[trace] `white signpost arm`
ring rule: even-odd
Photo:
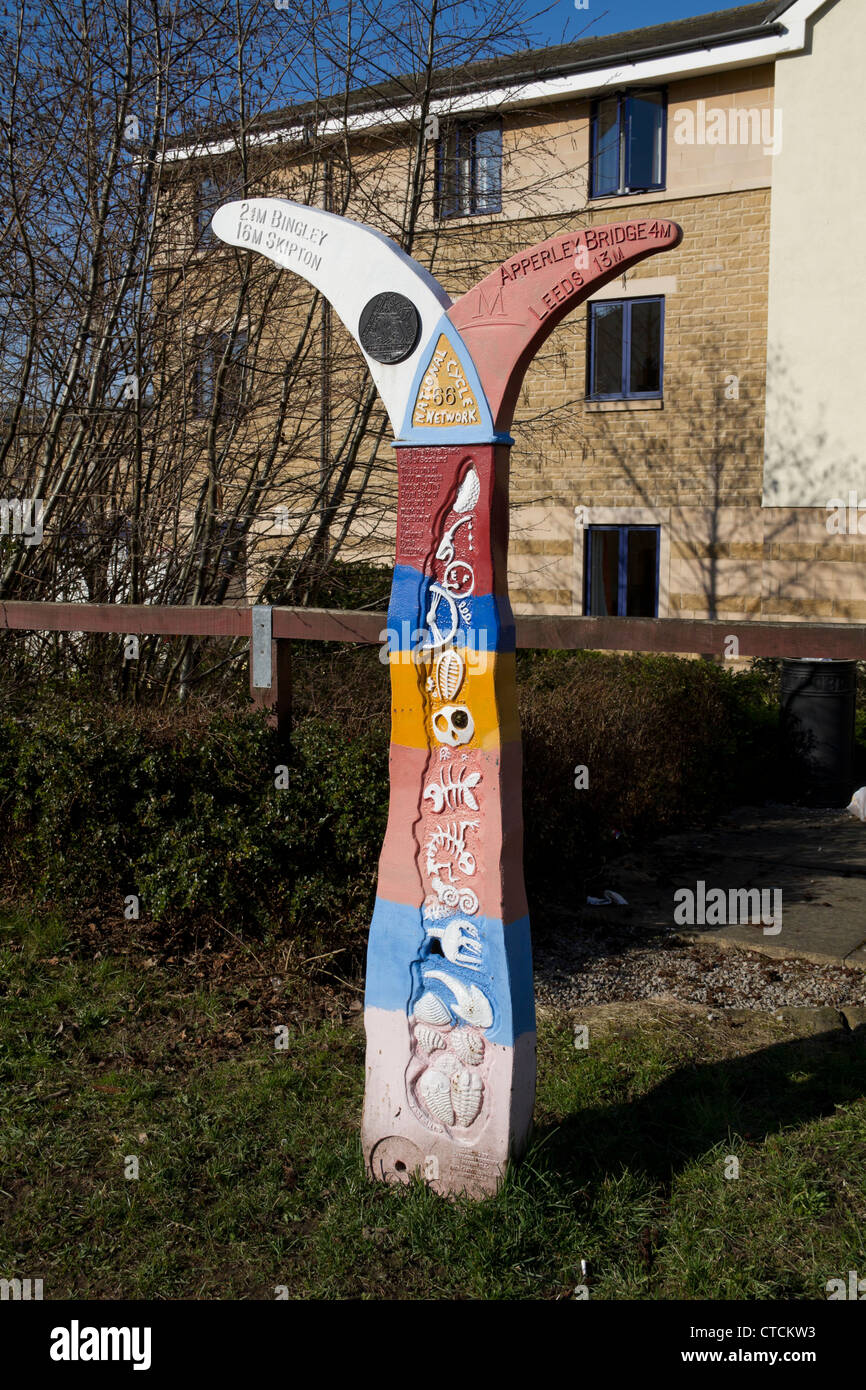
[[[228,203],[216,211],[211,225],[220,240],[242,249],[259,252],[281,266],[301,276],[328,299],[363,353],[389,416],[395,436],[400,436],[409,395],[421,358],[451,299],[436,279],[388,237],[366,224],[280,198],[255,198]],[[379,352],[395,360],[383,361],[366,350],[373,341]]]

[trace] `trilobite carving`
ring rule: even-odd
[[[440,1032],[426,1024],[418,1024],[415,1029],[415,1036],[418,1043],[424,1051],[430,1053],[445,1047],[445,1040]]]
[[[454,1125],[454,1112],[451,1097],[451,1085],[448,1077],[438,1070],[431,1068],[423,1072],[416,1085],[416,1091],[423,1105],[432,1116],[447,1126]]]
[[[483,1097],[483,1087],[480,1075],[462,1069],[453,1074],[450,1081],[450,1098],[458,1125],[467,1126],[472,1125],[480,1110]]]

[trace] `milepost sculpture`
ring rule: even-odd
[[[676,247],[683,234],[674,222],[649,218],[566,232],[512,256],[454,303],[429,272],[371,226],[278,198],[257,198],[225,204],[214,216],[214,231],[226,243],[263,254],[304,278],[331,302],[368,363],[393,427],[398,461],[397,539],[389,622],[392,716],[389,813],[369,941],[365,1015],[368,1050],[362,1145],[371,1177],[395,1183],[418,1173],[437,1193],[482,1196],[497,1190],[509,1159],[520,1157],[530,1132],[535,1090],[535,1026],[529,920],[522,870],[521,749],[516,697],[514,625],[507,592],[509,432],[518,392],[529,362],[562,318],[606,283],[649,255]]]

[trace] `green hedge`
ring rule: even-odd
[[[524,740],[524,800],[527,818],[526,857],[527,880],[539,887],[553,874],[573,892],[581,892],[588,879],[603,866],[619,836],[633,843],[684,825],[707,823],[732,804],[783,797],[779,771],[778,713],[763,673],[729,671],[710,662],[662,656],[542,652],[523,654],[519,662],[520,701]],[[574,769],[586,766],[589,784],[585,791],[574,788]]]
[[[42,900],[81,904],[139,895],[143,914],[172,928],[217,922],[236,932],[287,931],[327,943],[366,929],[387,812],[387,719],[371,684],[372,713],[364,714],[366,680],[321,661],[308,685],[319,705],[299,712],[288,754],[258,714],[178,714],[93,704],[79,693],[0,714],[0,829],[4,880]],[[708,662],[600,654],[525,653],[518,657],[523,728],[527,883],[532,898],[572,897],[603,864],[617,838],[644,839],[674,826],[707,821],[732,802],[778,798],[776,712],[764,673],[732,674]],[[289,760],[289,788],[276,790],[275,769]],[[588,766],[589,789],[575,789],[574,768]],[[370,671],[383,674],[373,652]]]
[[[173,926],[209,919],[235,930],[260,931],[283,925],[338,929],[366,912],[375,881],[376,847],[382,842],[387,810],[387,733],[383,728],[362,738],[349,738],[337,728],[309,718],[297,726],[289,756],[258,715],[219,716],[170,736],[123,710],[60,710],[56,705],[25,720],[0,719],[0,823],[6,879],[30,888],[36,897],[74,904],[138,894],[143,914]],[[288,766],[288,788],[276,789],[277,768]]]

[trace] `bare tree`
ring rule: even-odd
[[[375,224],[457,290],[466,287],[526,236],[494,216],[442,218],[443,179],[460,178],[460,154],[447,144],[453,116],[466,113],[467,77],[490,90],[502,62],[528,39],[520,4],[447,0],[347,0],[341,5],[222,0],[209,10],[143,0],[79,0],[73,11],[51,0],[36,9],[22,0],[0,23],[4,79],[0,107],[0,179],[9,217],[0,236],[3,311],[0,320],[0,496],[42,500],[43,542],[21,533],[0,536],[0,598],[206,604],[278,595],[285,601],[310,602],[341,555],[390,558],[396,476],[383,411],[359,354],[327,307],[304,283],[255,256],[225,248],[210,235],[209,214],[227,199],[278,193]],[[549,195],[555,173],[544,123],[524,112],[520,169],[508,192],[524,218],[536,215],[550,234],[562,223]],[[200,669],[194,643],[150,643],[128,681],[132,689],[186,690]],[[64,638],[63,662],[80,666],[93,660],[93,644]],[[498,116],[487,95],[486,122]]]

